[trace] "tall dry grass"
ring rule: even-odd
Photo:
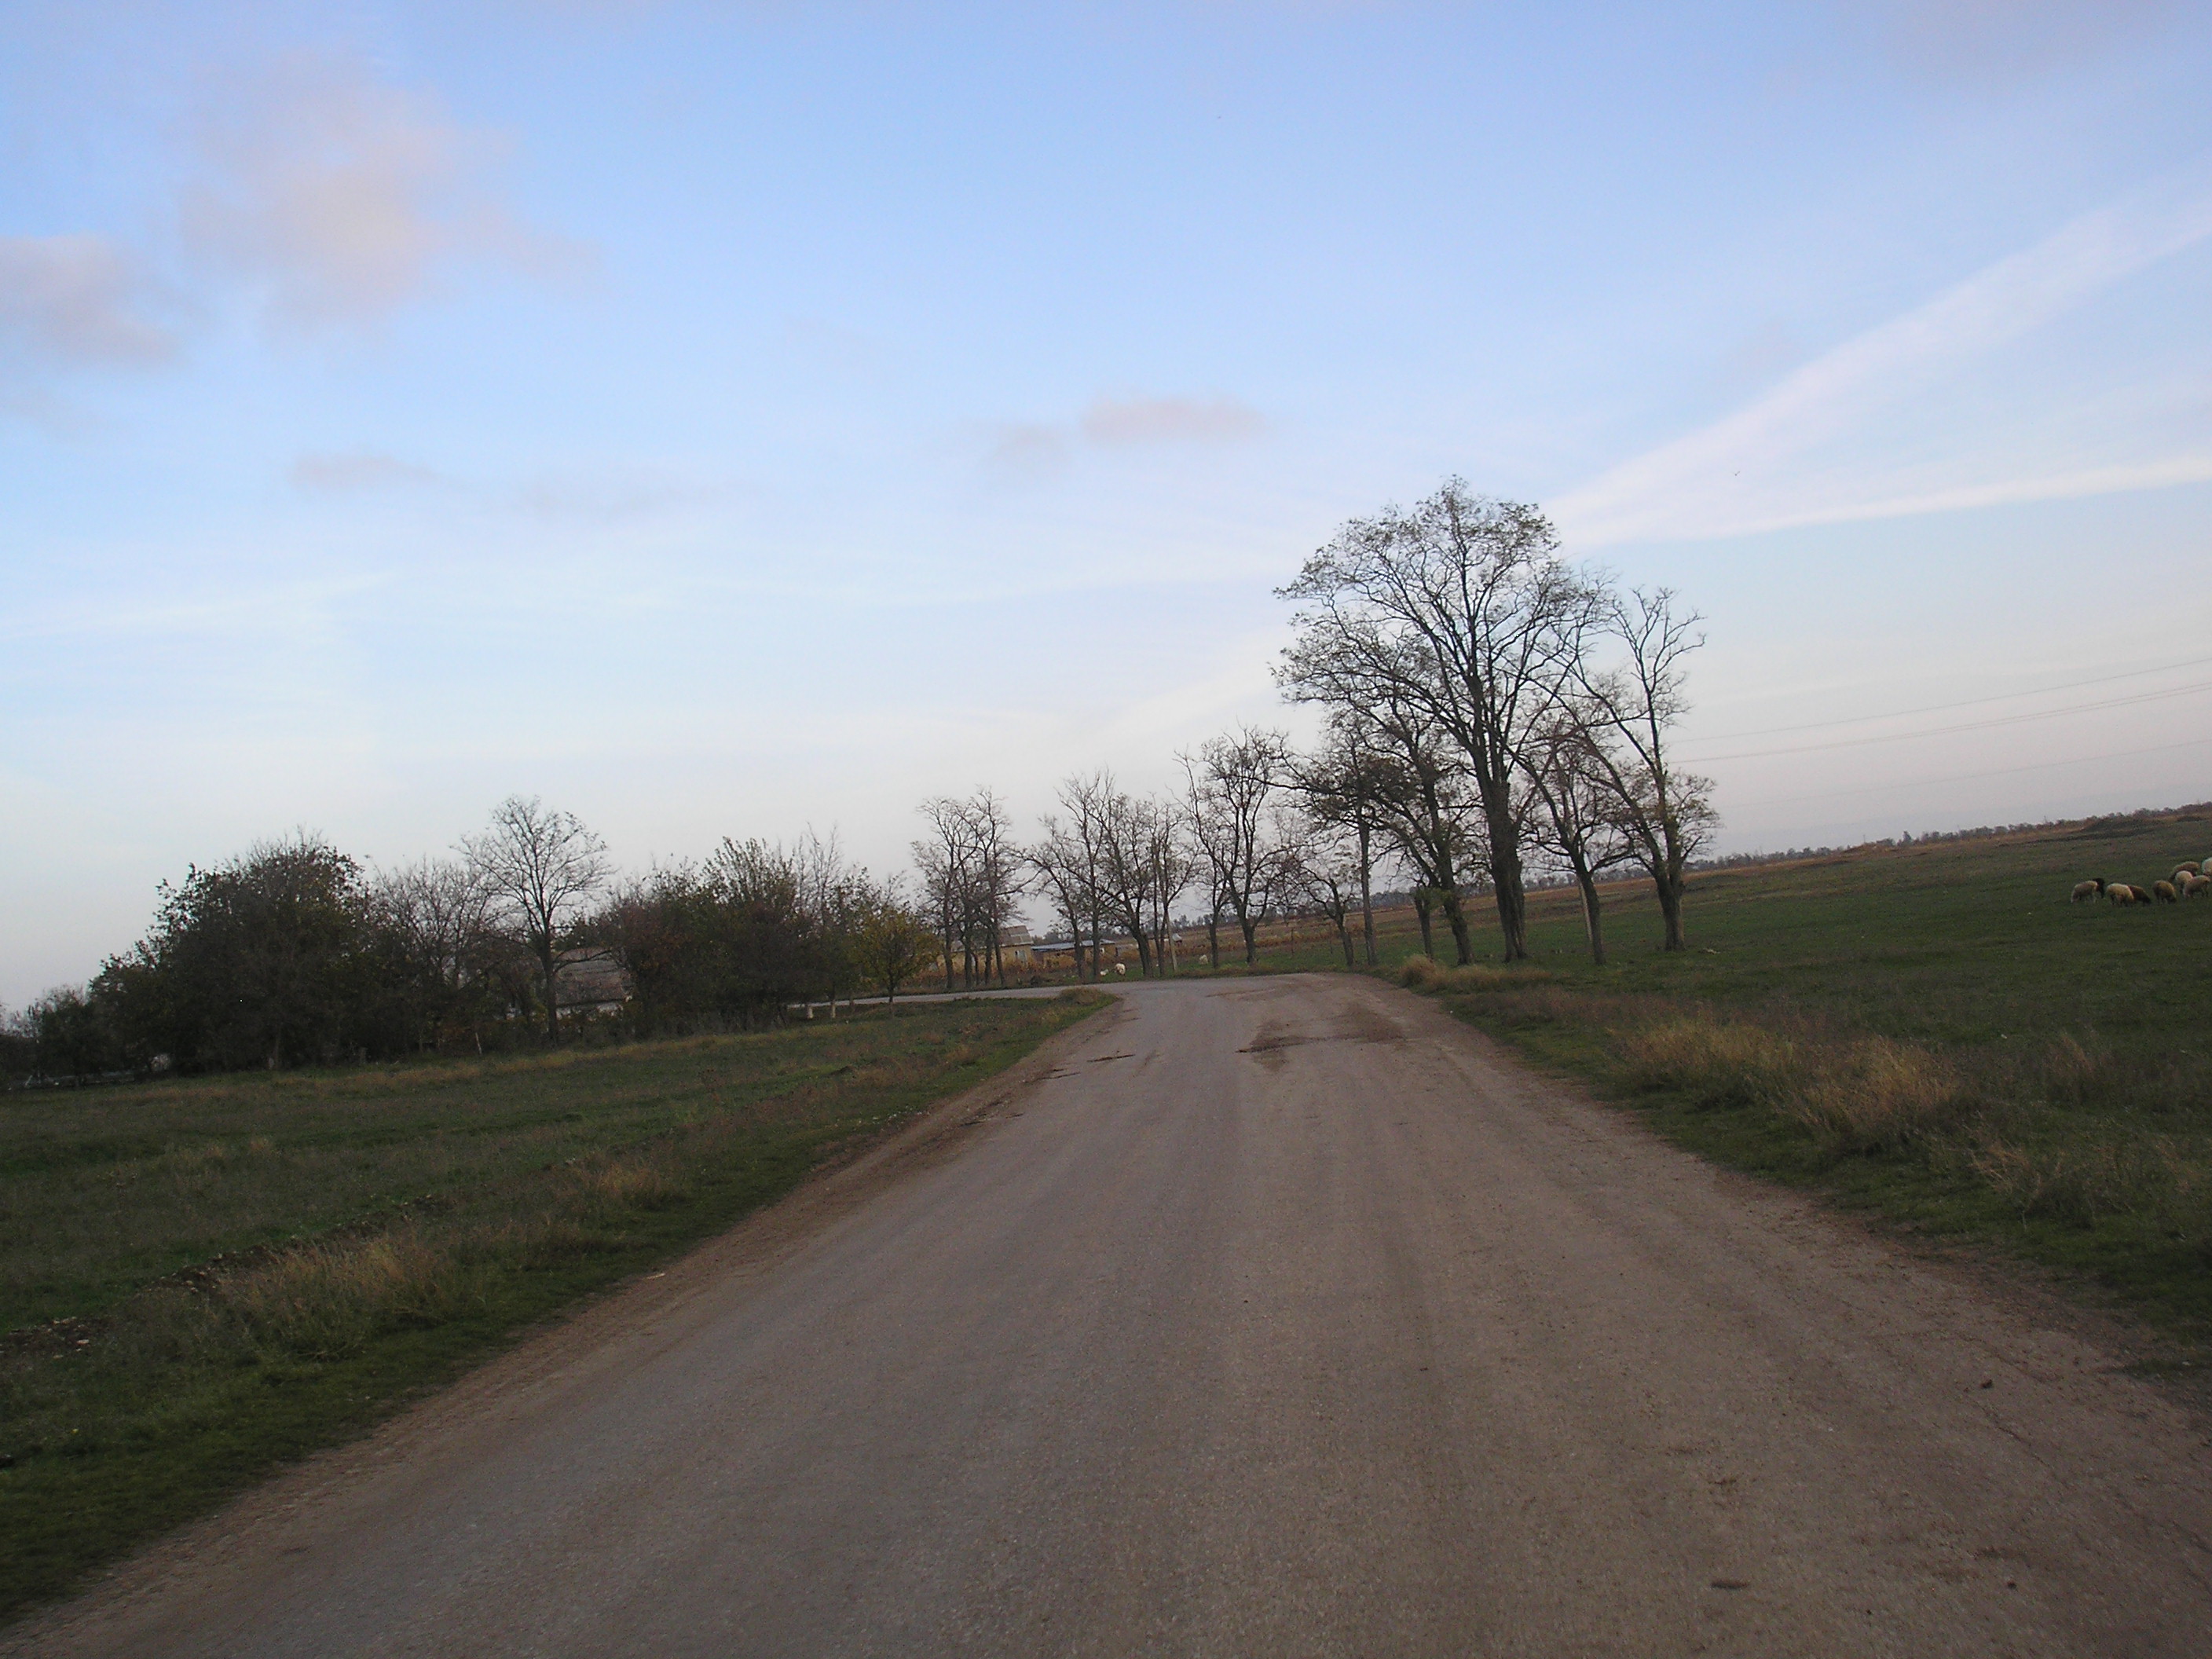
[[[1635,1092],[1668,1092],[1701,1111],[1752,1112],[1790,1123],[1829,1155],[1904,1158],[1972,1180],[2027,1219],[2042,1218],[2090,1228],[2106,1217],[2130,1216],[2194,1245],[2212,1265],[2212,1141],[2199,1079],[2187,1061],[2155,1047],[2123,1051],[2068,1033],[2040,1046],[1994,1052],[1952,1051],[1825,1026],[1784,1014],[1723,1013],[1709,1006],[1602,997],[1552,986],[1515,986],[1471,1006],[1501,1025],[1577,1022],[1604,1031],[1613,1079]],[[1402,981],[1422,991],[1497,990],[1520,977],[1486,969],[1458,985],[1453,971],[1418,958],[1401,972]]]

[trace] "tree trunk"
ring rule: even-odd
[[[544,979],[546,1002],[547,1031],[549,1042],[557,1046],[559,1041],[558,1011],[556,981],[558,960],[549,939],[548,943],[540,957]]]
[[[1434,959],[1431,909],[1432,899],[1426,889],[1417,890],[1414,899],[1422,942],[1422,954],[1431,959]]]
[[[1360,890],[1364,957],[1366,966],[1376,966],[1377,958],[1372,902],[1370,830],[1364,822],[1358,828]]]
[[[1250,918],[1240,911],[1238,920],[1245,943],[1245,960],[1248,967],[1255,965],[1257,920]]]
[[[1602,929],[1600,897],[1593,873],[1578,856],[1571,860],[1575,876],[1581,895],[1588,940],[1594,963],[1602,966],[1606,961]]]
[[[1459,965],[1468,965],[1474,961],[1469,930],[1457,888],[1454,885],[1444,889],[1442,896],[1443,907],[1454,940]]]
[[[1687,950],[1682,917],[1683,883],[1680,878],[1662,873],[1655,878],[1665,929],[1662,950],[1679,953]]]
[[[1526,903],[1521,861],[1510,832],[1502,842],[1494,825],[1492,830],[1493,851],[1491,865],[1497,907],[1504,939],[1504,959],[1510,963],[1527,959]]]
[[[1219,916],[1217,910],[1209,916],[1207,926],[1210,966],[1218,971],[1220,965],[1220,948]]]
[[[1357,965],[1354,949],[1347,917],[1340,914],[1337,918],[1337,925],[1347,969],[1353,969]]]

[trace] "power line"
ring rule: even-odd
[[[1869,737],[1792,745],[1778,749],[1686,757],[1686,763],[1701,765],[1716,762],[1797,754],[1917,739],[1966,732],[1978,731],[2119,707],[2126,707],[2212,690],[2212,682],[2201,682],[2185,686],[2047,710],[1960,723],[1922,731],[1882,734]]]
[[[1952,774],[1902,783],[1848,788],[1762,799],[1734,806],[1731,810],[1742,811],[1810,800],[1879,793],[2035,771],[2195,748],[2212,744],[2212,735],[2177,743],[1966,774]]]
[[[1889,713],[1709,735],[1697,740],[1702,742],[1721,742],[1906,717],[2064,691],[2183,669],[2212,665],[2212,657],[2071,682],[2051,686]]]

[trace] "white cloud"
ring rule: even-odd
[[[172,332],[148,315],[163,296],[135,255],[104,238],[88,234],[46,236],[0,236],[0,339],[35,357],[57,363],[141,365],[160,362],[173,356],[177,344]]]
[[[210,173],[184,192],[179,219],[187,247],[203,262],[261,289],[271,319],[294,329],[373,323],[434,290],[456,263],[475,259],[540,275],[574,266],[586,256],[579,246],[528,226],[495,198],[484,176],[502,147],[487,135],[456,125],[428,98],[375,82],[354,64],[295,54],[223,100],[223,113],[204,124],[200,143]]]
[[[2212,188],[2147,194],[2081,217],[2037,245],[1997,262],[1929,302],[1813,360],[1742,410],[1620,465],[1552,505],[1561,526],[1580,544],[1713,535],[2129,488],[2197,478],[2203,463],[2194,455],[2137,455],[2096,467],[2052,469],[2045,454],[1991,465],[1955,456],[1932,467],[1924,455],[1908,466],[1819,456],[1821,447],[1869,439],[1901,402],[1959,373],[1966,363],[2029,335],[2129,276],[2212,236]]]

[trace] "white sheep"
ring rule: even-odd
[[[2072,890],[2069,902],[2094,902],[2103,894],[2106,884],[2103,878],[2095,878],[2077,883]]]
[[[2108,883],[2105,889],[2106,896],[2118,907],[2149,902],[2149,894],[2124,883]]]
[[[2192,897],[2212,891],[2212,878],[2197,873],[2185,877],[2179,884],[2183,898]]]

